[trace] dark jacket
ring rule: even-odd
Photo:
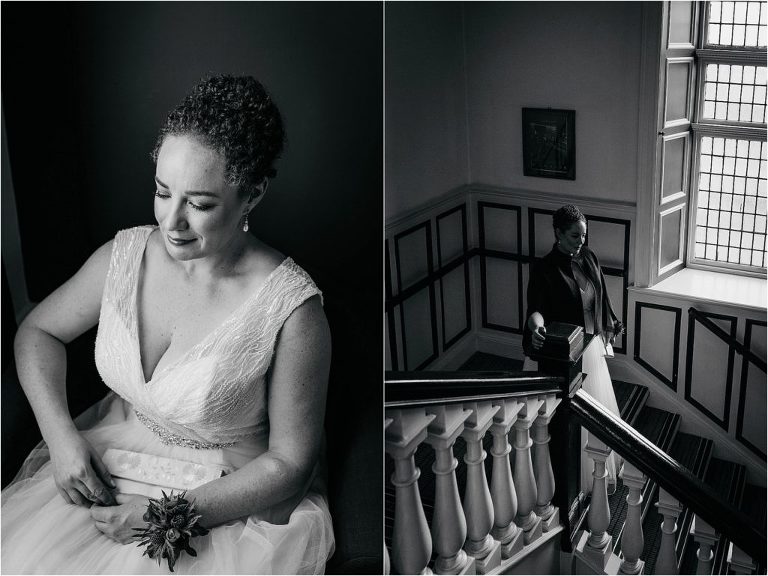
[[[528,326],[528,320],[533,312],[539,312],[544,318],[545,326],[556,321],[585,326],[581,293],[572,273],[572,257],[559,251],[555,244],[551,252],[533,264],[529,280],[527,294],[527,312],[524,320],[523,347],[527,356],[531,353],[531,332]],[[617,319],[607,293],[605,281],[596,255],[586,245],[581,248],[579,255],[575,256],[595,290],[595,333],[605,335],[606,342],[618,328]]]

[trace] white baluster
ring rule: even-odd
[[[729,567],[729,573],[748,575],[755,574],[758,567],[751,557],[738,547],[731,543],[730,542],[727,560]]]
[[[517,490],[518,502],[518,513],[516,522],[524,531],[524,541],[526,545],[539,538],[542,534],[541,520],[534,512],[538,495],[531,455],[532,441],[530,437],[530,428],[538,416],[538,412],[544,401],[534,397],[527,397],[523,402],[523,406],[514,425],[515,431],[515,455],[514,482]]]
[[[394,459],[395,471],[391,480],[396,489],[396,499],[392,546],[392,564],[397,574],[431,574],[428,564],[433,550],[428,526],[423,510],[417,481],[421,471],[415,466],[414,455],[417,448],[426,438],[428,425],[436,416],[426,414],[424,409],[388,410],[386,416],[394,421],[385,430],[385,451]]]
[[[435,462],[432,468],[436,478],[434,512],[432,523],[432,531],[433,547],[436,553],[435,570],[436,574],[457,574],[474,573],[474,559],[462,549],[467,535],[467,526],[459,495],[455,472],[458,463],[453,453],[454,443],[464,427],[464,422],[471,414],[471,410],[465,410],[458,405],[428,408],[427,412],[436,416],[429,426],[427,441],[435,450]]]
[[[490,534],[494,521],[493,505],[486,477],[484,463],[486,455],[482,445],[483,438],[492,424],[492,420],[499,407],[491,405],[491,402],[476,402],[465,404],[464,408],[472,410],[472,414],[465,422],[465,427],[462,436],[466,439],[467,451],[464,460],[467,465],[467,479],[463,504],[467,525],[468,537],[464,547],[467,553],[475,557],[475,568],[478,574],[485,574],[499,566],[501,559],[500,543],[492,538]]]
[[[661,542],[654,570],[658,574],[678,574],[677,555],[676,557],[675,546],[677,527],[676,521],[682,510],[680,503],[664,490],[659,488],[659,499],[656,505],[659,512],[663,517]]]
[[[624,527],[622,533],[622,552],[623,558],[620,568],[620,573],[634,575],[642,573],[645,564],[640,558],[644,548],[644,537],[642,529],[642,490],[645,484],[646,478],[637,468],[628,462],[625,462],[622,478],[623,484],[629,488],[629,492],[626,498],[627,506],[627,512]]]
[[[494,510],[494,526],[491,533],[493,537],[501,543],[501,554],[504,559],[510,558],[524,547],[523,532],[514,522],[518,508],[517,495],[512,476],[509,455],[512,449],[508,441],[508,434],[517,417],[523,405],[513,399],[498,401],[499,410],[494,417],[494,421],[490,429],[493,436],[493,446],[491,450],[493,461],[491,484],[491,493]]]
[[[620,560],[612,551],[612,542],[611,537],[607,532],[610,522],[610,511],[608,501],[606,479],[607,479],[606,460],[611,453],[611,449],[604,443],[592,434],[588,433],[584,451],[593,459],[593,481],[589,509],[587,515],[588,530],[582,533],[577,546],[575,556],[585,563],[589,568],[587,572],[602,574],[615,574],[619,572]]]
[[[542,520],[542,528],[545,533],[559,526],[559,510],[551,504],[555,491],[555,481],[550,457],[549,444],[550,439],[548,428],[555,411],[561,400],[555,397],[555,393],[540,397],[544,401],[532,429],[534,472],[537,488],[537,500],[535,512]]]
[[[712,549],[719,539],[719,537],[714,528],[697,515],[694,516],[689,532],[693,537],[694,541],[699,545],[697,552],[697,574],[711,574],[712,572],[714,554]]]

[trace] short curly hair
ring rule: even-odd
[[[583,213],[574,205],[569,204],[563,206],[554,212],[552,219],[553,224],[553,228],[564,232],[568,228],[573,224],[580,221],[586,224],[587,222]]]
[[[253,196],[258,192],[257,187],[267,178],[275,178],[276,171],[273,165],[282,153],[285,137],[282,117],[277,106],[261,84],[251,76],[218,75],[206,79],[197,84],[180,105],[170,112],[161,130],[151,157],[156,162],[164,139],[170,135],[191,135],[223,155],[226,161],[226,176],[229,183],[239,187],[239,192]]]

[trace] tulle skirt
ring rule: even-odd
[[[47,446],[42,442],[30,455],[14,481],[2,493],[2,540],[0,569],[3,573],[92,574],[169,574],[167,563],[160,565],[142,554],[143,550],[134,543],[124,545],[111,540],[95,528],[88,509],[66,503],[55,487]],[[182,553],[174,568],[175,573],[280,574],[321,574],[334,547],[331,517],[318,480],[304,496],[284,503],[264,513],[232,521],[212,529],[208,535],[194,538],[191,543],[197,552],[197,558]],[[165,445],[136,418],[130,405],[112,392],[75,421],[87,440],[101,453],[110,447],[219,466],[231,470],[241,467],[263,449],[258,446],[264,439],[216,450],[205,450]]]
[[[620,413],[616,399],[611,378],[605,358],[604,343],[601,336],[595,336],[582,355],[582,372],[587,375],[581,388],[589,394],[609,411],[620,417]],[[593,461],[582,449],[581,462],[581,490],[586,494],[591,493],[593,478]],[[617,455],[612,451],[606,461],[608,492],[612,493],[615,488],[617,475]],[[538,366],[536,361],[526,357],[523,368],[526,371],[537,370]],[[582,435],[581,447],[585,446],[587,442],[587,431],[582,427],[581,437]]]

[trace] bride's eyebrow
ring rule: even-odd
[[[186,191],[185,193],[190,196],[202,196],[214,198],[218,199],[219,195],[213,192],[207,191]],[[169,189],[169,186],[165,184],[155,175],[154,179],[157,184],[163,188]]]

